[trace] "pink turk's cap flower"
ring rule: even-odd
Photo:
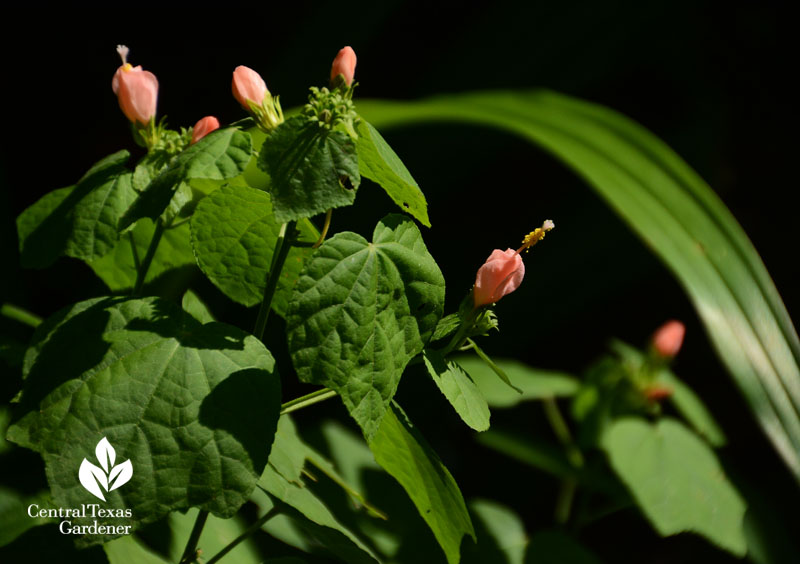
[[[670,320],[657,329],[652,338],[652,345],[656,352],[663,357],[672,358],[679,352],[684,338],[686,329],[682,322],[675,320]]]
[[[475,308],[496,302],[501,298],[517,289],[523,280],[525,270],[523,261],[518,252],[510,248],[505,251],[495,249],[486,261],[477,272],[473,295]]]
[[[248,101],[260,106],[268,93],[267,87],[261,76],[253,70],[245,66],[237,66],[233,73],[232,88],[233,96],[242,107],[249,112],[251,111]]]
[[[505,251],[495,249],[483,265],[478,270],[473,290],[474,304],[475,308],[495,303],[501,298],[517,289],[521,283],[525,272],[524,264],[520,255],[523,250],[527,250],[545,237],[546,233],[555,227],[551,220],[546,220],[541,227],[536,229],[525,236],[519,249],[515,250],[509,248]]]
[[[147,125],[155,115],[158,95],[158,82],[155,76],[148,71],[143,71],[141,66],[134,67],[127,62],[128,47],[118,45],[117,50],[124,63],[119,67],[112,79],[112,89],[117,96],[120,107],[125,115],[131,122]]]
[[[330,79],[332,84],[340,74],[344,76],[345,83],[349,86],[352,84],[357,60],[355,52],[350,46],[346,46],[339,51],[333,62],[331,69],[331,75]]]
[[[206,116],[198,121],[194,126],[192,135],[191,144],[195,143],[213,131],[219,129],[220,125],[219,120],[213,116]]]

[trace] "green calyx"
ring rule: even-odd
[[[255,117],[258,127],[266,133],[270,133],[282,123],[284,122],[284,117],[279,100],[279,96],[272,96],[272,93],[267,92],[261,104],[257,104],[249,100],[247,101],[252,115]]]
[[[142,125],[138,123],[132,124],[132,129],[135,142],[139,145],[147,149],[148,153],[164,153],[170,156],[173,156],[179,153],[191,143],[192,129],[188,129],[181,127],[179,131],[172,130],[167,128],[166,119],[165,115],[157,123],[153,117],[147,125]]]

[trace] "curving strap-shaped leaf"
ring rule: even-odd
[[[729,211],[702,179],[666,145],[642,127],[610,109],[546,91],[474,93],[434,98],[417,102],[359,101],[359,113],[380,129],[427,122],[464,122],[502,129],[518,135],[546,149],[582,176],[653,250],[679,280],[695,306],[720,357],[754,411],[764,431],[798,480],[800,476],[800,341],[778,293],[753,245]]]

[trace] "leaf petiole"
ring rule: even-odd
[[[209,514],[209,511],[201,510],[198,514],[186,546],[180,561],[179,564],[189,564],[197,560],[197,546],[205,524]]]
[[[283,415],[309,406],[333,397],[337,395],[337,391],[327,388],[323,388],[316,391],[294,399],[282,404],[280,414]]]
[[[42,323],[43,319],[37,315],[22,308],[5,302],[0,308],[0,315],[19,322],[34,328]]]
[[[271,308],[271,303],[275,293],[282,269],[292,245],[292,241],[296,236],[296,221],[291,221],[282,225],[276,241],[271,264],[267,276],[263,297],[253,333],[259,340],[263,340],[263,335]]]
[[[164,221],[159,217],[156,221],[154,232],[145,255],[137,272],[137,276],[132,295],[137,297],[141,294],[147,274],[165,229]]]

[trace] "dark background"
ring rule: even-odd
[[[457,4],[386,2],[293,2],[281,5],[221,4],[213,9],[186,6],[163,15],[164,6],[135,4],[99,11],[36,5],[7,20],[2,41],[4,130],[0,160],[0,226],[3,272],[0,297],[45,316],[72,302],[103,293],[105,288],[81,262],[64,259],[46,271],[21,271],[17,266],[14,218],[47,191],[74,183],[92,162],[123,147],[139,154],[109,84],[119,62],[114,48],[119,42],[131,47],[130,62],[155,73],[160,82],[159,111],[173,127],[190,126],[209,113],[228,123],[244,116],[230,94],[231,70],[241,63],[258,71],[286,108],[304,103],[308,84],[325,85],[333,56],[344,45],[352,45],[358,56],[358,97],[411,99],[470,90],[544,87],[610,106],[641,123],[675,149],[719,193],[755,244],[794,318],[800,306],[794,207],[788,204],[796,186],[796,87],[789,87],[796,69],[796,26],[781,3],[631,2],[462,2]],[[524,285],[497,306],[502,333],[486,342],[487,351],[522,358],[532,365],[578,372],[602,352],[611,336],[642,346],[654,328],[670,317],[684,320],[688,327],[687,341],[674,369],[701,394],[732,440],[722,455],[735,478],[754,485],[780,522],[798,500],[797,489],[780,463],[715,355],[687,298],[665,268],[575,175],[533,146],[497,133],[457,125],[392,130],[385,135],[426,193],[433,228],[423,233],[448,282],[448,306],[451,310],[471,287],[476,269],[494,248],[517,247],[520,237],[550,217],[558,228],[527,257]],[[449,466],[467,496],[491,497],[513,505],[532,530],[547,524],[555,487],[550,479],[478,449],[430,383],[407,377],[400,388],[400,401]],[[661,541],[630,513],[588,530],[583,539],[609,561],[698,562],[724,556],[688,535]],[[335,212],[333,228],[370,234],[375,221],[394,206],[380,190],[365,183],[355,208]],[[249,328],[256,313],[229,303],[199,275],[195,285],[220,319]],[[520,504],[519,484],[528,491],[524,499],[543,497],[538,514]],[[345,416],[340,406],[328,405],[308,417]],[[279,324],[270,331],[275,347],[284,347]],[[19,335],[19,327],[0,320],[0,332]],[[494,473],[501,463],[515,475],[500,480]]]

